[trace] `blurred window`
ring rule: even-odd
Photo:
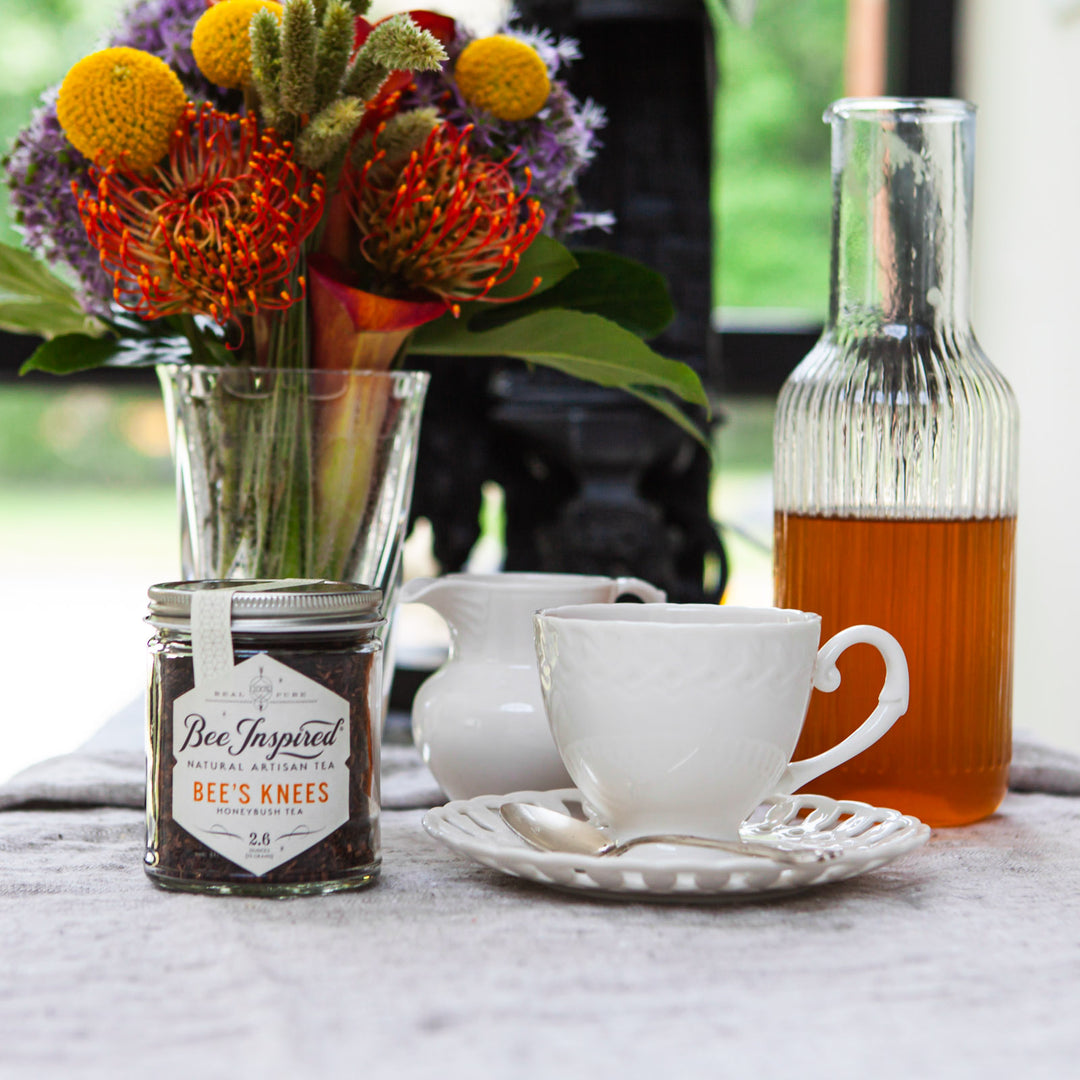
[[[847,0],[759,0],[752,22],[746,27],[725,19],[719,33],[719,90],[716,137],[718,170],[715,193],[718,229],[714,298],[721,311],[721,328],[820,322],[827,308],[830,195],[828,133],[820,120],[825,106],[842,93]]]
[[[952,92],[956,0],[757,0],[751,22],[741,26],[723,11],[719,0],[706,0],[718,24],[718,78],[714,204],[717,240],[714,252],[714,324],[721,333],[723,388],[727,393],[773,393],[815,340],[827,311],[830,245],[830,134],[820,119],[827,104],[838,97],[873,95],[949,96]]]

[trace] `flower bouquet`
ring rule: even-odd
[[[643,340],[660,332],[672,314],[663,279],[630,259],[564,247],[566,234],[608,222],[580,207],[574,182],[593,154],[602,112],[570,95],[558,72],[577,57],[573,43],[508,24],[495,34],[477,38],[445,16],[418,10],[368,22],[369,0],[140,0],[107,47],[79,61],[36,113],[5,161],[12,199],[29,251],[0,247],[0,326],[46,338],[23,369],[65,373],[105,364],[156,363],[165,393],[179,472],[185,576],[328,577],[392,587],[403,539],[426,376],[398,370],[405,354],[514,357],[635,394],[697,434],[677,401],[708,405],[694,371],[654,353]]]

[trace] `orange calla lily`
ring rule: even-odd
[[[308,293],[312,316],[312,353],[314,367],[326,369],[389,369],[411,331],[447,312],[447,303],[440,299],[405,300],[379,296],[358,288],[353,277],[335,260],[323,254],[313,254],[308,261]]]

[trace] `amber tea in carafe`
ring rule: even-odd
[[[972,333],[968,312],[968,277],[974,111],[964,102],[937,100],[845,99],[825,113],[833,131],[833,249],[829,320],[822,337],[781,391],[775,429],[775,581],[777,605],[820,612],[823,636],[860,621],[884,627],[900,641],[909,661],[911,689],[909,713],[871,750],[814,782],[816,792],[895,807],[937,825],[963,824],[993,813],[1005,793],[1011,746],[1011,718],[1017,411],[1011,389],[982,353]],[[842,688],[835,694],[815,695],[797,754],[814,754],[854,728],[882,678],[874,658],[853,653],[841,664]]]
[[[783,561],[777,565],[778,605],[828,613],[822,636],[843,626],[865,622],[886,628],[903,644],[910,668],[909,712],[877,745],[815,783],[819,793],[899,807],[939,826],[975,820],[993,811],[1005,793],[1010,754],[1013,564],[1015,518],[908,521],[778,514],[776,525]],[[814,695],[797,757],[810,756],[830,747],[849,732],[861,716],[859,702],[872,701],[881,684],[880,662],[867,650],[853,651],[841,662],[842,690],[830,695]],[[912,581],[937,603],[911,603],[904,583]]]

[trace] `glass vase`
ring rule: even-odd
[[[822,337],[781,389],[775,426],[775,597],[778,605],[819,612],[824,638],[846,625],[869,622],[891,631],[905,649],[912,677],[909,712],[874,747],[814,783],[815,791],[901,809],[936,825],[959,825],[991,814],[1005,794],[1010,753],[1018,418],[1014,395],[973,337],[969,313],[970,214],[972,206],[974,109],[963,101],[850,99],[834,103],[824,117],[832,127],[833,220],[830,312]],[[881,685],[881,669],[874,657],[851,655],[837,693],[815,695],[796,757],[815,755],[853,730]]]
[[[226,578],[313,578],[361,582],[383,590],[385,611],[390,611],[399,574],[413,484],[422,407],[428,381],[427,373],[226,367],[171,364],[158,367],[175,459],[180,516],[182,574],[187,579]]]

